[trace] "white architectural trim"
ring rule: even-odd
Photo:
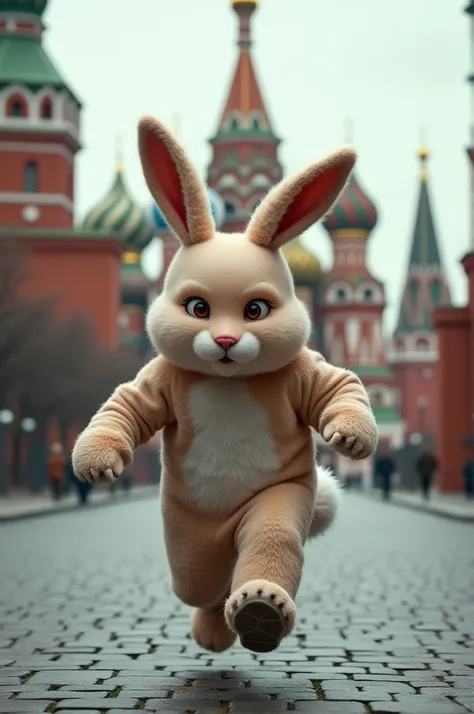
[[[22,204],[57,205],[61,206],[73,214],[74,208],[73,202],[65,196],[60,194],[32,193],[20,193],[0,192],[0,203]]]
[[[338,304],[342,305],[345,304],[352,303],[354,299],[354,292],[352,286],[348,283],[344,281],[340,280],[336,282],[331,284],[326,291],[325,302],[329,304]],[[346,298],[343,300],[338,299],[337,295],[337,291],[342,288],[346,291]]]
[[[66,161],[72,165],[74,162],[74,157],[72,152],[65,147],[58,144],[53,144],[34,142],[16,142],[0,141],[0,152],[21,152],[39,154],[37,153],[48,154],[60,154]]]

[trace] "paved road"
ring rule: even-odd
[[[193,644],[188,637],[189,611],[170,595],[157,500],[0,525],[0,713],[62,712],[122,714],[131,709],[161,712],[260,714],[293,710],[318,714],[373,714],[393,712],[408,714],[444,714],[474,712],[474,526],[364,500],[358,495],[348,495],[337,526],[327,537],[308,547],[305,577],[298,597],[299,615],[296,632],[275,653],[255,657],[237,645],[224,655],[210,655]]]

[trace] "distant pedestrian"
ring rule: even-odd
[[[385,443],[381,445],[380,451],[375,463],[375,482],[380,486],[384,500],[389,500],[391,495],[392,483],[392,478],[396,469],[396,465],[391,453],[389,445]]]
[[[438,464],[438,462],[434,454],[428,449],[423,449],[415,462],[415,468],[419,476],[421,489],[423,497],[427,500],[429,499],[434,477]]]
[[[75,487],[77,492],[80,505],[83,506],[87,505],[89,496],[93,488],[92,484],[88,482],[83,482],[78,480],[75,476],[72,461],[72,456],[70,456],[68,460],[66,468],[68,477],[71,484]]]
[[[470,457],[465,463],[463,468],[464,484],[464,488],[465,494],[467,498],[474,498],[474,457]]]
[[[53,443],[50,449],[50,454],[48,460],[48,473],[51,490],[53,498],[56,502],[60,500],[62,493],[62,489],[65,477],[65,458],[63,446],[59,443]]]

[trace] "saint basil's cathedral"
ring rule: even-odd
[[[156,205],[140,206],[132,195],[119,160],[109,188],[79,224],[74,222],[74,159],[80,148],[81,103],[51,60],[42,42],[44,28],[42,17],[48,0],[0,0],[0,236],[18,239],[30,248],[30,277],[24,288],[31,295],[60,294],[60,309],[65,315],[78,311],[88,314],[104,344],[132,350],[145,359],[151,354],[143,325],[148,304],[160,289],[162,278],[178,245]],[[439,368],[437,338],[433,315],[437,308],[450,308],[450,294],[442,264],[430,197],[426,147],[420,149],[419,195],[398,322],[393,336],[388,340],[383,329],[385,302],[384,285],[368,267],[368,252],[378,217],[377,206],[362,184],[363,157],[340,198],[322,224],[332,245],[333,261],[329,270],[323,270],[317,257],[298,238],[282,249],[293,273],[297,294],[307,307],[314,323],[310,346],[322,352],[330,362],[353,369],[367,386],[382,439],[397,448],[424,435],[436,435],[438,406],[437,373]],[[251,27],[259,0],[232,0],[238,26],[237,63],[212,142],[212,157],[205,179],[216,227],[225,232],[242,231],[255,207],[270,188],[284,176],[278,154],[280,140],[274,130],[255,70]],[[162,276],[156,281],[149,280],[142,268],[142,252],[157,237],[163,244]],[[369,477],[372,465],[339,459],[336,470],[342,478],[357,474]],[[445,479],[441,486],[448,491],[460,487]]]

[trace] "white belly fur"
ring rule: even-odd
[[[275,441],[271,431],[268,414],[251,396],[243,382],[239,380],[221,379],[210,379],[192,386],[189,395],[189,414],[195,435],[183,466],[183,478],[193,500],[203,509],[218,512],[237,507],[250,497],[273,481],[280,467]]]

